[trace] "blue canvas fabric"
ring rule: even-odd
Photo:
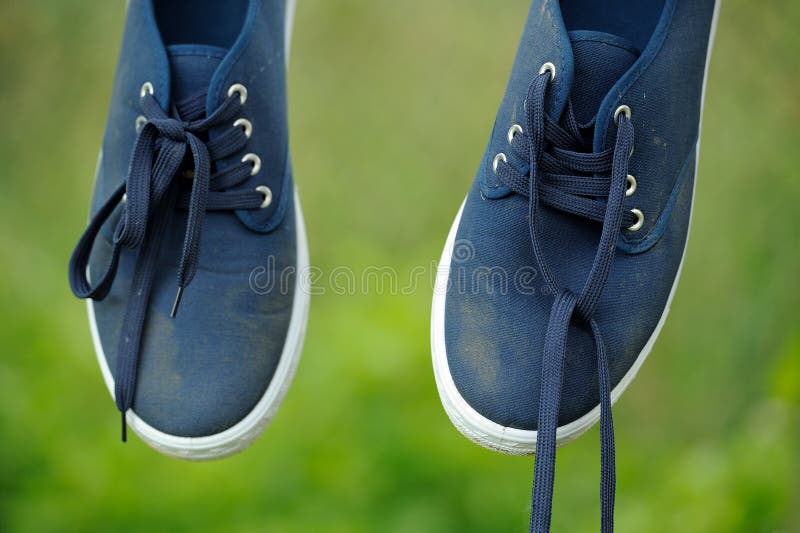
[[[568,32],[574,55],[574,79],[570,94],[570,101],[575,105],[574,112],[579,123],[587,124],[593,120],[603,98],[619,78],[634,64],[640,53],[632,43],[621,37],[602,32],[581,30]]]
[[[131,188],[144,186],[149,179],[168,178],[155,163],[151,169],[137,166],[140,156],[133,153],[141,134],[157,137],[154,155],[175,163],[163,152],[185,146],[187,156],[176,175],[194,170],[195,182],[200,181],[196,152],[208,152],[209,175],[225,175],[225,183],[211,181],[210,192],[196,205],[194,189],[177,185],[183,177],[175,177],[165,195],[174,194],[175,208],[162,209],[154,201],[142,221],[149,229],[140,246],[121,249],[118,267],[106,294],[95,295],[94,307],[98,332],[105,358],[117,384],[117,403],[121,410],[131,406],[143,421],[166,434],[185,437],[214,435],[236,424],[252,410],[267,388],[281,356],[292,312],[293,284],[260,296],[249,287],[252,269],[274,262],[274,273],[296,267],[296,220],[286,118],[284,30],[285,8],[284,0],[252,0],[230,4],[234,22],[226,25],[193,11],[194,24],[206,24],[207,30],[188,34],[208,36],[208,42],[176,42],[174,33],[165,47],[159,25],[181,28],[184,10],[162,9],[151,0],[130,0],[91,211],[94,220],[110,204],[113,211],[92,244],[88,275],[95,284],[113,259],[115,232],[120,219],[137,211]],[[152,286],[139,311],[143,316],[141,327],[130,324],[132,287]],[[140,335],[142,345],[118,368],[121,331],[126,339]],[[175,118],[178,109],[184,120],[205,120],[215,114],[223,118],[189,135]],[[81,290],[81,242],[71,264],[71,284],[78,294]],[[243,172],[241,158],[251,152],[262,159],[259,173]],[[137,265],[157,234],[163,234],[146,270]],[[246,86],[248,93],[244,106],[227,91],[234,82]],[[239,117],[251,121],[254,131],[249,139],[231,123]],[[265,196],[255,189],[265,185],[273,192],[270,206],[259,207]],[[171,316],[179,283],[185,286],[179,311]],[[146,81],[155,89],[152,98],[142,97],[139,90]],[[138,133],[135,123],[142,114],[152,121]],[[239,28],[233,41],[218,31],[230,32],[232,24]],[[117,193],[127,179],[127,204]],[[127,403],[120,396],[120,382],[132,397]]]
[[[448,366],[459,393],[476,412],[504,427],[539,431],[531,531],[549,530],[555,450],[555,429],[578,419],[603,402],[601,419],[603,531],[613,529],[613,427],[610,416],[609,392],[633,366],[663,315],[684,253],[692,202],[703,80],[714,1],[672,0],[655,4],[659,8],[645,43],[634,29],[628,38],[607,33],[596,27],[567,27],[558,1],[533,1],[512,73],[486,152],[465,203],[455,241],[469,244],[470,254],[452,257],[445,308],[445,338]],[[569,180],[552,170],[576,159],[554,151],[553,127],[530,131],[546,123],[544,115],[563,126],[580,122],[579,134],[595,162],[605,153],[619,152],[620,142],[633,141],[634,151],[630,159],[614,154],[614,168],[606,161],[601,172],[584,172],[581,180]],[[617,202],[628,172],[637,179],[636,193]],[[630,210],[639,208],[645,216],[642,228],[635,232],[626,230],[636,219]],[[572,191],[565,206],[553,205],[553,183],[557,192]],[[631,108],[632,116],[615,124],[615,109],[624,104]],[[539,74],[544,63],[553,62],[557,73],[544,89],[549,74]],[[533,171],[536,177],[529,194],[518,177]],[[574,214],[588,205],[600,213],[596,220]],[[520,124],[525,134],[509,142],[509,128]],[[614,18],[606,12],[571,19],[594,20]],[[622,219],[609,230],[609,214],[617,211]],[[530,274],[532,266],[537,276],[521,285],[519,273]],[[496,173],[494,164],[499,153],[507,155]],[[544,142],[543,155],[536,153],[535,142]]]
[[[652,37],[653,31],[659,21],[661,13],[665,4],[665,0],[640,0],[633,2],[626,0],[565,0],[560,2],[561,14],[567,28],[583,30],[598,31],[618,36],[633,44],[637,49],[641,50],[645,48]]]
[[[191,97],[207,88],[214,74],[227,53],[225,48],[207,45],[187,44],[177,44],[166,46],[170,70],[172,101],[177,102]]]

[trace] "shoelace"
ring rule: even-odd
[[[163,111],[154,96],[152,84],[144,83],[140,93],[142,114],[136,121],[139,132],[132,154],[127,177],[93,216],[72,255],[69,267],[70,285],[75,296],[101,301],[107,296],[115,279],[122,249],[138,250],[135,268],[127,306],[119,337],[115,382],[115,400],[122,417],[122,441],[127,437],[125,414],[133,405],[143,328],[156,271],[158,254],[166,229],[172,221],[176,209],[189,210],[178,270],[177,293],[171,315],[176,316],[184,289],[191,283],[197,269],[203,223],[207,211],[230,211],[266,208],[272,200],[272,192],[263,185],[252,191],[229,191],[260,171],[261,161],[255,154],[247,154],[242,160],[212,174],[212,163],[230,157],[245,147],[252,131],[252,124],[244,118],[233,121],[246,101],[247,90],[238,83],[230,88],[228,96],[214,112],[205,118],[206,91],[174,104],[169,115]],[[121,203],[122,213],[113,235],[110,261],[104,273],[97,278],[94,286],[88,279],[88,266],[92,249],[101,229]],[[210,141],[205,140],[212,127],[222,132]],[[184,163],[188,151],[191,155],[191,167]]]
[[[625,199],[635,188],[635,179],[628,174],[628,162],[632,154],[634,134],[628,106],[621,106],[614,115],[617,128],[615,147],[598,153],[592,151],[593,123],[581,126],[576,119],[570,102],[559,125],[545,112],[545,98],[556,69],[548,62],[530,85],[526,103],[527,131],[518,125],[511,126],[508,137],[514,152],[510,157],[501,153],[494,159],[493,168],[498,177],[513,191],[529,198],[529,229],[535,259],[548,288],[555,296],[546,333],[542,358],[542,382],[539,402],[538,427],[530,531],[540,533],[550,531],[556,452],[556,437],[563,379],[565,352],[570,325],[575,323],[587,328],[594,339],[599,378],[601,451],[601,531],[607,533],[613,531],[615,491],[615,451],[613,422],[611,410],[611,387],[605,346],[599,327],[593,316],[609,274],[620,229],[625,228],[635,231],[641,227],[644,218],[639,210],[625,211]],[[590,273],[579,296],[561,287],[549,268],[541,245],[536,222],[539,208],[542,204],[578,216],[603,223],[600,240]]]

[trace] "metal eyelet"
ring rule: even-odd
[[[637,218],[637,222],[633,225],[626,229],[631,232],[637,232],[643,227],[645,219],[644,215],[642,211],[638,209],[632,209],[631,211]]]
[[[248,120],[244,118],[240,118],[235,121],[233,125],[235,128],[240,126],[244,128],[244,133],[247,139],[251,137],[253,129],[252,123]]]
[[[228,97],[230,97],[237,93],[239,94],[240,101],[241,105],[244,105],[247,99],[248,93],[246,88],[243,84],[236,83],[231,85],[227,93]]]
[[[261,205],[259,209],[264,209],[268,207],[272,202],[273,194],[270,188],[266,186],[258,186],[255,191],[262,193],[264,196],[264,200]]]
[[[514,124],[509,130],[507,136],[509,144],[512,144],[514,139],[517,134],[521,134],[524,132],[523,131],[522,127],[518,124]]]
[[[154,88],[151,82],[147,81],[141,86],[140,93],[140,98],[144,98],[147,95],[154,95]]]
[[[628,187],[626,191],[626,197],[630,197],[636,192],[637,188],[637,181],[634,176],[629,174],[627,178]]]
[[[257,175],[261,168],[261,160],[259,156],[252,153],[248,153],[241,159],[242,163],[251,163],[253,167],[250,174],[252,176]]]
[[[135,120],[135,129],[137,133],[141,132],[141,131],[147,123],[148,121],[146,117],[142,115],[139,115]]]
[[[540,75],[549,72],[550,74],[550,79],[551,83],[555,78],[556,74],[556,68],[554,64],[550,62],[546,62],[541,66],[539,73]]]
[[[620,105],[616,110],[614,114],[614,122],[618,125],[619,114],[624,114],[630,121],[632,114],[632,112],[630,107],[626,105]]]
[[[127,193],[124,193],[121,199],[121,202],[122,204],[126,204],[127,202]]]
[[[495,174],[497,174],[498,168],[500,161],[504,162],[502,163],[507,163],[507,156],[503,153],[498,153],[495,157],[493,161],[492,167]]]

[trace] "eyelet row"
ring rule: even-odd
[[[248,97],[248,90],[243,84],[235,83],[229,87],[227,94],[229,98],[238,94],[241,106],[245,105]],[[242,163],[249,163],[253,166],[249,175],[254,176],[260,172],[262,164],[261,158],[256,153],[246,153],[241,160]],[[265,210],[272,202],[273,194],[270,188],[264,185],[256,187],[256,191],[262,194],[264,198],[260,208]],[[248,119],[240,118],[233,123],[233,127],[242,127],[246,138],[250,140],[253,130],[253,125]]]
[[[255,176],[261,171],[262,161],[258,154],[248,153],[241,159],[241,163],[248,163],[252,165],[250,175]],[[232,84],[227,92],[228,97],[238,94],[241,106],[246,103],[248,96],[248,92],[245,86],[239,83]],[[263,210],[271,205],[273,197],[273,193],[269,187],[264,185],[256,187],[256,191],[262,194],[265,198],[260,207]],[[244,118],[239,118],[233,124],[234,127],[242,127],[246,138],[250,140],[253,130],[253,126],[252,122]],[[154,95],[154,87],[152,83],[148,81],[140,87],[140,98],[142,99],[149,95]],[[140,133],[149,120],[143,115],[138,115],[135,120],[135,128],[137,133]],[[127,201],[127,195],[123,195],[123,203]]]
[[[636,222],[631,226],[626,229],[630,232],[635,233],[642,229],[645,221],[645,217],[643,213],[640,209],[635,208],[630,210],[636,217]],[[613,117],[614,121],[618,126],[620,116],[623,115],[629,120],[632,118],[632,111],[629,106],[623,104],[616,109]],[[636,179],[633,175],[629,174],[627,176],[627,182],[626,197],[632,197],[638,189],[638,184]],[[634,154],[634,146],[632,144],[629,156],[629,160]]]
[[[524,133],[522,128],[519,124],[515,124],[507,131],[507,138],[509,145],[513,144],[514,138],[518,135]],[[507,163],[507,155],[501,152],[496,155],[493,161],[492,166],[493,172],[497,174],[500,162]]]
[[[141,86],[139,94],[141,100],[147,95],[154,95],[154,87],[152,83],[146,80]],[[140,133],[144,126],[148,121],[144,115],[140,115],[136,117],[134,124],[136,133]]]
[[[523,127],[518,124],[513,124],[509,129],[507,133],[507,138],[509,145],[512,145],[516,136],[524,133]],[[556,66],[551,62],[545,62],[539,70],[540,75],[547,73],[550,73],[550,83],[556,78]],[[493,161],[492,166],[493,172],[497,174],[500,162],[507,163],[507,158],[506,154],[501,152],[496,155]]]

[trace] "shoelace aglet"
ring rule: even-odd
[[[171,318],[175,318],[177,314],[178,309],[180,305],[184,288],[183,286],[179,286],[174,302],[171,312]]]
[[[123,443],[127,442],[127,431],[126,416],[125,412],[121,412],[121,429],[122,441]]]

